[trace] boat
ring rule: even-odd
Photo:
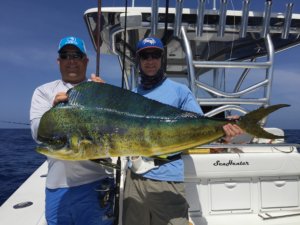
[[[272,1],[266,1],[262,12],[251,11],[251,4],[249,0],[243,0],[243,7],[238,10],[227,10],[227,0],[221,0],[219,8],[207,9],[205,0],[195,0],[196,8],[184,8],[182,0],[177,0],[175,7],[159,7],[159,1],[152,0],[148,7],[112,7],[92,8],[85,11],[84,17],[91,39],[96,51],[117,56],[122,70],[122,87],[128,89],[136,88],[138,77],[138,71],[135,65],[135,51],[137,41],[148,36],[155,36],[161,38],[165,46],[166,73],[168,77],[185,84],[190,88],[208,117],[222,117],[237,113],[242,115],[255,108],[269,106],[271,102],[271,92],[275,60],[274,56],[277,52],[286,51],[300,44],[300,14],[293,13],[293,3],[287,4],[282,13],[272,11]],[[215,143],[198,147],[184,152],[186,196],[190,206],[189,211],[190,225],[240,225],[300,225],[300,161],[299,144],[285,143],[284,139],[269,140],[244,135],[237,138],[230,144]],[[6,225],[46,225],[44,214],[44,187],[47,170],[45,162],[0,208],[0,224]],[[122,211],[122,194],[125,177],[126,158],[121,158],[121,164],[119,197],[119,216]],[[265,130],[277,135],[285,135],[281,128],[267,127],[267,117],[261,123]],[[118,225],[122,224],[120,215]],[[101,43],[101,48],[96,47]]]

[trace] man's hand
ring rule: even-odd
[[[53,104],[53,106],[57,105],[58,103],[67,101],[68,100],[68,96],[66,92],[58,92],[54,99]]]
[[[53,106],[57,105],[58,103],[67,101],[68,100],[68,96],[66,92],[59,92],[55,97],[53,102]],[[91,74],[91,81],[99,83],[105,83],[104,80],[103,80],[99,77],[94,74]]]
[[[105,83],[105,81],[103,80],[98,76],[95,75],[97,74],[91,74],[91,81],[99,83]]]
[[[231,124],[229,123],[225,125],[224,124],[223,129],[225,133],[225,138],[224,136],[223,140],[225,143],[229,143],[232,139],[234,137],[245,133],[245,131],[241,129],[238,125],[234,124]],[[232,117],[228,117],[228,119],[232,119],[236,120],[240,117],[238,116],[230,116]]]

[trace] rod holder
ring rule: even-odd
[[[156,36],[158,27],[158,14],[159,4],[159,0],[152,0],[152,5],[151,22],[151,36]]]
[[[205,0],[198,0],[197,18],[196,37],[201,37],[203,33],[204,16],[205,8]]]
[[[265,7],[263,19],[263,25],[261,35],[262,38],[266,38],[269,31],[270,22],[270,18],[271,12],[272,1],[266,1],[265,3]]]
[[[244,38],[246,37],[248,22],[249,14],[249,10],[250,0],[244,0],[243,3],[242,14],[241,23],[240,34],[239,32],[240,38]]]
[[[226,20],[226,12],[227,4],[227,0],[221,0],[219,15],[219,21],[218,32],[217,36],[219,37],[223,37],[224,36]]]
[[[283,39],[287,39],[289,35],[290,28],[292,17],[292,15],[293,3],[289,3],[287,4],[286,5],[285,19],[284,22],[283,31],[281,37]]]
[[[185,0],[177,0],[176,3],[176,11],[175,16],[174,31],[173,35],[176,37],[178,37],[180,34],[181,29],[182,15],[183,1]]]

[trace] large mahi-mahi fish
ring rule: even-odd
[[[233,121],[208,118],[148,99],[138,94],[107,84],[101,84],[93,82],[84,82],[68,91],[69,98],[68,102],[59,104],[48,111],[42,116],[38,131],[38,138],[43,144],[37,147],[37,151],[50,157],[67,160],[80,160],[95,159],[119,156],[154,156],[173,153],[215,141],[225,134],[222,128],[226,123],[236,123],[247,132],[257,137],[273,139],[282,137],[265,132],[257,123],[270,113],[280,108],[287,106],[283,104],[270,106],[266,108],[260,108],[243,116],[237,121]]]

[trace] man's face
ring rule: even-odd
[[[148,49],[141,51],[139,54],[140,62],[140,66],[142,70],[145,74],[149,76],[153,76],[157,74],[158,71],[161,67],[161,63],[162,51],[153,49]]]
[[[80,83],[86,79],[86,72],[88,61],[88,59],[86,55],[82,54],[79,50],[79,49],[72,45],[66,45],[60,52],[59,56],[57,60],[60,67],[60,71],[62,76],[62,80],[69,83],[74,84]]]

